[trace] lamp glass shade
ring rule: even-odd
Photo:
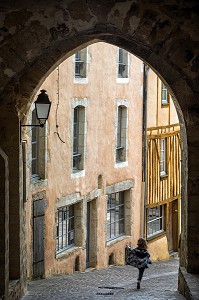
[[[51,104],[51,102],[50,102],[47,94],[44,94],[47,92],[44,90],[42,90],[40,94],[38,96],[37,100],[35,102],[35,106],[37,119],[38,119],[40,124],[45,124],[45,123],[48,118],[50,110]]]

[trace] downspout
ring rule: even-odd
[[[143,112],[142,133],[142,203],[141,208],[142,206],[141,225],[141,235],[142,237],[146,238],[146,207],[147,187],[147,95],[148,77],[149,67],[145,64],[143,64]]]
[[[26,151],[27,142],[28,141],[24,140],[22,142],[22,151],[23,167],[23,202],[26,202],[28,198],[27,191],[27,165],[26,156],[27,158]]]

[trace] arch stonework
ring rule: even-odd
[[[198,136],[199,128],[199,57],[198,50],[199,38],[198,34],[199,22],[198,18],[199,6],[198,1],[181,1],[179,5],[173,0],[166,3],[161,1],[88,0],[79,1],[75,0],[55,1],[24,1],[10,3],[2,2],[1,7],[0,74],[0,144],[7,154],[10,164],[10,215],[12,222],[10,222],[10,241],[15,247],[10,246],[10,253],[16,253],[14,260],[10,254],[10,278],[21,278],[23,286],[25,276],[24,245],[23,237],[24,225],[24,215],[22,193],[22,164],[20,154],[19,119],[25,121],[27,112],[40,85],[50,73],[58,64],[84,46],[98,41],[102,41],[122,47],[142,59],[155,70],[162,79],[170,86],[171,92],[177,99],[176,107],[178,111],[182,128],[181,133],[183,144],[182,185],[182,222],[181,253],[180,264],[185,267],[188,272],[199,273],[199,239],[198,235],[199,229],[198,217],[199,213],[198,199],[199,195],[199,160],[198,156],[199,142]]]
[[[7,270],[9,270],[9,175],[8,158],[4,151],[3,151],[0,146],[0,169],[1,173],[0,188],[0,244],[1,242],[0,259],[1,262],[0,267],[0,296],[3,295],[8,298],[8,296],[9,276]]]

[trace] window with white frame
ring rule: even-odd
[[[74,108],[73,117],[73,173],[77,172],[84,169],[84,164],[85,144],[85,108],[82,106],[77,106]]]
[[[66,206],[58,208],[56,214],[56,253],[57,253],[61,252],[75,244],[75,212],[74,205],[69,205],[71,206]]]
[[[116,161],[117,163],[126,161],[127,135],[127,107],[123,106],[124,105],[120,105],[118,106],[117,107],[117,117],[116,144]]]
[[[42,127],[32,127],[31,134],[31,178],[34,179],[44,179],[45,177],[45,125],[42,129]],[[39,123],[36,115],[36,111],[35,108],[32,112],[32,124],[34,124],[38,125]]]
[[[116,192],[118,193],[114,193],[107,195],[107,240],[115,239],[116,238],[120,236],[125,234],[124,232],[125,228],[124,207],[124,192]]]
[[[75,78],[78,79],[83,79],[87,78],[87,48],[85,48],[79,51],[75,54]]]
[[[161,90],[161,101],[162,105],[168,105],[169,103],[169,94],[166,86],[162,83]]]
[[[148,208],[147,211],[147,236],[148,238],[158,234],[162,232],[164,232],[164,205],[160,205],[162,206],[157,206],[152,208]]]
[[[129,56],[127,51],[121,48],[118,48],[118,78],[128,78],[129,76]]]
[[[160,176],[162,176],[166,175],[166,139],[164,138],[165,139],[160,139]]]

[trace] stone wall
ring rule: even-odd
[[[1,40],[0,51],[1,63],[0,76],[1,86],[0,105],[1,109],[0,122],[0,140],[1,146],[8,157],[11,168],[11,177],[10,182],[14,217],[16,211],[16,236],[20,242],[16,241],[17,252],[16,257],[21,257],[24,248],[20,230],[23,225],[23,215],[21,211],[20,186],[19,182],[21,174],[19,170],[19,124],[16,114],[21,111],[20,119],[26,121],[26,114],[33,100],[38,87],[59,63],[82,47],[97,40],[105,41],[123,47],[141,58],[156,70],[169,86],[177,99],[176,106],[181,108],[179,112],[182,127],[181,134],[183,145],[182,174],[182,213],[181,264],[185,266],[189,272],[198,273],[199,268],[198,249],[198,183],[199,176],[198,157],[198,103],[199,99],[198,48],[198,1],[181,1],[179,5],[173,0],[168,3],[160,1],[149,2],[131,1],[92,1],[81,1],[81,5],[75,1],[59,1],[59,6],[52,1],[33,1],[19,1],[16,8],[16,3],[4,1],[1,5]],[[17,264],[17,271],[19,276],[19,261],[11,263],[13,267]],[[14,235],[11,239],[14,244]],[[14,202],[17,206],[14,210]]]

